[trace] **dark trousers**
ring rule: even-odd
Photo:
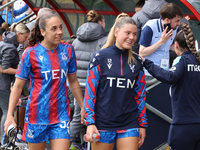
[[[175,125],[171,125],[169,130],[168,143],[171,148],[171,150],[200,150],[200,123],[195,123],[197,124],[185,124]]]

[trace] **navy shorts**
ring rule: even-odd
[[[171,148],[171,150],[200,150],[200,124],[187,124],[183,125],[171,125],[169,130],[168,143]]]
[[[43,142],[47,140],[56,139],[70,139],[70,130],[69,125],[70,127],[70,122],[68,121],[63,121],[58,123],[46,125],[41,125],[26,123],[25,121],[24,127],[22,139],[24,141],[32,143],[39,143]]]
[[[139,128],[131,128],[133,129],[119,130],[113,131],[99,130],[100,136],[100,140],[98,140],[98,142],[107,143],[113,143],[117,140],[116,139],[128,137],[139,137]]]

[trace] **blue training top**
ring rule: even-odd
[[[13,14],[14,16],[18,16],[27,11],[29,7],[28,6],[26,3],[23,7],[17,10],[13,10]],[[27,14],[26,16],[25,14],[17,18],[13,17],[13,23],[15,23],[21,20],[27,16]],[[8,20],[7,21],[8,25],[11,25],[12,11],[9,11],[7,15]],[[3,10],[2,15],[3,13],[2,17],[5,21],[6,19],[6,10]]]
[[[181,56],[181,58],[178,63],[168,70],[168,71],[161,68],[157,66],[151,61],[147,59],[145,59],[144,65],[147,70],[156,78],[162,82],[172,84],[172,124],[181,124],[196,123],[200,123],[200,66],[194,55],[189,51],[185,51]]]
[[[146,97],[145,86],[146,88],[145,77],[142,64],[141,59],[138,55],[134,54],[136,61],[133,65],[128,64],[128,50],[124,50],[120,49],[114,45],[112,46],[96,52],[91,59],[90,62],[87,75],[85,94],[84,101],[84,105],[86,113],[86,121],[89,125],[94,124],[97,126],[98,130],[120,130],[134,128],[143,127],[147,127],[146,108],[146,102],[145,104]]]

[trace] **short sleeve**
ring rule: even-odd
[[[150,45],[152,39],[153,33],[152,29],[148,26],[145,26],[142,31],[141,34],[140,41],[139,39],[139,44],[145,47],[151,46]]]
[[[23,54],[21,58],[20,63],[19,63],[17,71],[15,76],[18,78],[25,79],[23,80],[27,80],[29,76],[31,68],[30,57],[30,53],[33,52],[28,49],[26,49]]]
[[[68,74],[72,74],[76,73],[77,69],[77,67],[76,58],[73,46],[69,46],[71,47],[68,47],[69,51],[70,62],[69,63]]]

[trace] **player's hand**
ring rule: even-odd
[[[7,116],[4,126],[4,131],[7,136],[8,136],[7,133],[7,131],[8,127],[12,124],[16,127],[17,126],[14,120],[14,117],[12,116]]]
[[[95,125],[90,125],[88,126],[87,127],[86,136],[87,142],[93,143],[94,142],[92,137],[94,133],[98,134],[99,136],[100,134],[98,130]]]
[[[81,107],[81,113],[80,111],[81,115],[81,123],[84,124],[85,112],[85,111],[84,107]]]
[[[146,135],[146,128],[139,128],[139,135],[140,133],[139,140],[139,149],[141,147],[144,142]]]

